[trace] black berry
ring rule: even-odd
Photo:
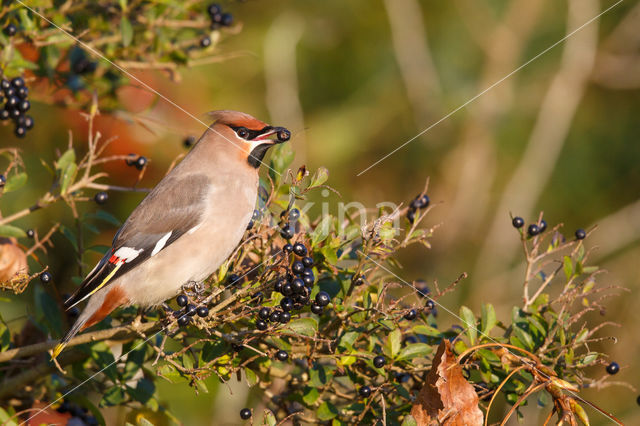
[[[400,383],[404,383],[408,382],[411,377],[409,374],[405,373],[398,373],[396,376],[396,380]]]
[[[28,229],[26,232],[27,237],[32,238],[34,238],[35,234],[35,231],[32,229]]]
[[[15,35],[17,32],[17,27],[13,24],[8,24],[3,30],[3,32],[5,35],[10,37]]]
[[[364,398],[368,398],[371,394],[371,388],[368,386],[363,386],[359,388],[358,392],[360,396]]]
[[[256,323],[256,327],[258,330],[263,331],[267,329],[268,327],[267,323],[263,320],[257,320]]]
[[[176,303],[181,307],[185,307],[187,305],[188,301],[188,300],[187,296],[183,295],[178,295],[176,299]]]
[[[135,162],[135,166],[138,170],[142,170],[146,166],[148,161],[146,157],[142,156],[139,156]]]
[[[529,236],[535,236],[539,234],[540,232],[538,225],[534,224],[530,224],[527,230]]]
[[[231,26],[233,22],[233,16],[229,13],[223,13],[220,19],[220,24],[224,26]]]
[[[185,308],[185,313],[189,316],[194,316],[196,313],[197,309],[195,305],[193,304],[188,304]]]
[[[9,110],[5,109],[1,109],[0,112],[0,120],[6,120],[10,118],[10,114]]]
[[[320,306],[323,307],[327,306],[330,302],[331,298],[330,298],[329,294],[324,291],[320,291],[316,296],[315,299],[316,303]]]
[[[236,274],[230,274],[227,279],[228,284],[231,285],[235,285],[240,284],[240,277]]]
[[[284,323],[288,323],[291,319],[291,313],[289,312],[283,312],[280,317],[280,322],[284,324]]]
[[[25,83],[23,78],[21,77],[16,77],[11,80],[11,85],[17,89],[18,89],[25,86]]]
[[[20,100],[17,96],[7,94],[7,100],[6,98],[5,108],[13,109],[17,107]]]
[[[299,275],[303,273],[305,269],[305,268],[302,262],[297,260],[295,261],[294,261],[291,267],[291,270],[294,274]],[[294,245],[294,249],[295,251],[295,247]]]
[[[293,309],[293,305],[294,303],[292,299],[288,297],[284,297],[280,302],[280,305],[283,310],[283,311],[288,312],[292,310]]]
[[[283,350],[279,350],[275,355],[276,359],[283,362],[287,360],[289,358],[289,354],[285,351]]]
[[[252,413],[250,409],[248,408],[244,408],[240,410],[240,415],[241,419],[246,420],[250,419],[252,415]]]
[[[24,117],[24,127],[29,130],[30,129],[32,129],[34,125],[34,121],[32,117],[27,115],[27,116]]]
[[[5,91],[11,87],[11,85],[10,81],[6,79],[2,79],[0,82],[0,88],[4,91]]]
[[[40,273],[40,279],[42,283],[47,284],[51,282],[52,280],[52,275],[47,271]]]
[[[232,349],[236,352],[240,352],[243,348],[243,345],[238,344],[234,343],[231,344]]]
[[[258,314],[259,318],[266,321],[267,319],[268,321],[271,312],[270,308],[266,307],[262,307],[259,311]]]
[[[518,229],[524,226],[524,219],[521,217],[517,216],[512,219],[512,226]]]
[[[6,177],[2,174],[0,174],[0,188],[4,186],[6,182]]]
[[[29,92],[27,87],[19,87],[21,88],[17,89],[17,96],[21,98],[22,99],[26,99],[28,96],[28,92]]]
[[[312,258],[308,256],[302,258],[302,262],[305,267],[310,268],[312,265],[313,267],[314,262],[313,258]]]
[[[196,138],[193,136],[187,136],[183,141],[183,143],[184,147],[189,148],[195,144],[196,142]]]
[[[293,252],[297,255],[303,257],[301,256],[306,256],[307,252],[307,248],[301,243],[298,242],[293,245]]]
[[[420,209],[428,207],[430,201],[429,197],[425,194],[423,195],[419,195],[411,202],[410,207],[414,209]]]
[[[270,315],[269,320],[274,323],[280,322],[281,315],[282,311],[276,310],[274,310]]]
[[[200,41],[200,46],[204,48],[208,47],[211,45],[211,41],[210,37],[203,37]]]
[[[218,14],[221,12],[221,9],[219,5],[214,3],[208,6],[207,11],[211,17],[212,16]]]
[[[198,316],[202,318],[206,318],[209,314],[209,310],[208,307],[204,306],[201,306],[197,308],[196,312]]]
[[[360,275],[356,275],[352,280],[353,284],[356,286],[360,286],[364,284],[365,282],[364,278]]]
[[[586,238],[586,233],[584,229],[579,229],[575,231],[575,235],[576,239],[581,240],[585,238]]]
[[[323,313],[324,308],[316,303],[317,302],[314,302],[312,303],[310,308],[311,312],[317,315],[319,315]]]
[[[416,310],[412,309],[411,310],[407,312],[404,316],[404,319],[411,321],[415,319],[417,316],[417,314]]]
[[[607,373],[611,375],[617,374],[619,372],[620,368],[619,364],[616,362],[611,362],[606,368]]]
[[[305,274],[304,276],[303,274],[302,280],[303,280],[305,285],[310,286],[312,286],[315,280],[315,276],[314,278],[313,274],[309,275]]]
[[[191,320],[192,319],[188,316],[186,315],[182,315],[178,318],[177,322],[180,327],[185,326],[189,324]]]
[[[296,208],[294,208],[290,210],[288,216],[290,221],[295,222],[296,222],[299,220],[300,216],[300,211]]]
[[[283,238],[288,240],[292,238],[295,234],[294,229],[289,225],[287,224],[282,227],[280,233],[282,237]]]
[[[545,220],[541,220],[539,227],[539,233],[543,233],[547,228],[547,224]]]
[[[373,365],[377,368],[381,368],[386,364],[386,360],[384,356],[376,356],[373,360]]]
[[[293,250],[293,246],[289,243],[288,243],[283,246],[283,252],[288,253],[292,251]]]
[[[257,304],[259,304],[263,302],[264,296],[263,292],[259,291],[253,295],[252,298]]]
[[[25,127],[23,127],[19,126],[15,128],[14,131],[15,136],[21,138],[25,136],[27,131]]]
[[[428,310],[433,310],[435,308],[435,304],[433,300],[428,300],[425,305]]]
[[[282,292],[282,288],[285,283],[286,283],[286,279],[283,278],[279,278],[274,285],[274,291],[277,292]]]
[[[100,192],[99,192],[94,196],[94,200],[97,204],[101,205],[105,204],[108,200],[108,195],[106,192],[102,191]]]
[[[281,293],[285,296],[290,296],[295,293],[294,292],[292,285],[288,283],[282,286],[282,288]]]

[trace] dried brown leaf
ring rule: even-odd
[[[0,283],[8,282],[18,274],[28,274],[27,265],[27,259],[25,254],[16,244],[15,238],[0,238]]]
[[[478,405],[478,397],[473,387],[464,377],[462,373],[462,368],[457,362],[449,341],[445,339],[440,345],[434,359],[433,364],[426,381],[418,396],[416,403],[412,408],[411,414],[419,426],[443,425],[450,426],[471,426],[483,424],[483,414]]]

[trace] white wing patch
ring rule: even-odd
[[[114,254],[117,258],[121,259],[128,263],[134,260],[144,249],[140,249],[138,250],[128,247],[120,247]]]
[[[170,231],[161,238],[156,244],[151,254],[151,256],[153,256],[163,249],[171,235],[172,235],[172,231]]]
[[[196,231],[201,227],[201,224],[200,224],[198,225],[197,225],[193,227],[188,231],[187,232],[186,234],[189,235],[193,234]]]

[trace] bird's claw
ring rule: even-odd
[[[203,294],[205,290],[205,286],[203,282],[190,281],[182,285],[182,292],[191,297],[198,298]]]

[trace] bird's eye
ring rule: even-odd
[[[241,127],[236,130],[237,135],[242,138],[245,139],[249,136],[249,130],[243,127]]]

